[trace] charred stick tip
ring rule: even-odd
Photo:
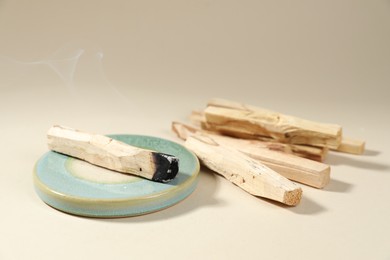
[[[175,178],[179,170],[179,159],[176,157],[168,154],[153,152],[153,161],[156,167],[156,170],[152,178],[153,181],[162,182],[168,182]]]

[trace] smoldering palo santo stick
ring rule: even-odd
[[[92,164],[120,172],[135,175],[158,182],[168,182],[176,177],[179,169],[179,159],[175,156],[150,150],[138,148],[113,139],[109,137],[101,135],[88,133],[62,126],[57,125],[50,128],[47,134],[49,148],[54,151],[84,160]]]

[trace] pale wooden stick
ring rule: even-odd
[[[129,173],[159,182],[167,182],[174,178],[178,171],[178,158],[174,156],[149,150],[138,148],[113,139],[106,136],[82,132],[71,128],[60,126],[52,126],[48,132],[48,145],[51,150],[84,160],[90,163],[113,170],[125,173]]]
[[[242,153],[238,151],[219,144],[209,137],[198,135],[188,137],[185,143],[186,147],[195,153],[204,165],[222,175],[228,180],[253,195],[271,199],[281,202],[288,205],[297,205],[300,201],[302,194],[302,189],[298,186],[284,177],[275,172],[266,166]]]
[[[262,136],[255,136],[246,134],[236,134],[236,133],[230,136],[246,139],[253,140],[254,138],[257,140],[269,143],[269,149],[274,150],[283,151],[289,153],[305,158],[321,162],[323,162],[327,156],[329,148],[323,147],[316,147],[312,146],[295,144],[281,143],[277,140],[270,137]],[[190,117],[191,121],[194,125],[199,126],[204,130],[210,133],[224,135],[216,129],[206,123],[204,115],[198,111],[192,111]]]
[[[318,147],[303,145],[298,145],[290,144],[289,146],[291,149],[293,154],[297,156],[301,157],[320,162],[323,162],[326,158],[328,154],[329,149],[325,147]]]
[[[203,110],[193,110],[190,115],[189,118],[189,119],[193,125],[197,126],[201,126],[202,123],[205,123],[206,120],[205,117]]]
[[[221,99],[214,99],[209,102],[205,111],[206,122],[217,130],[229,134],[242,134],[255,136],[269,136],[282,142],[298,144],[304,144],[332,148],[337,149],[341,142],[341,136],[342,130],[340,126],[332,124],[325,124],[311,121],[267,110],[257,107]]]
[[[171,125],[171,128],[174,133],[181,139],[185,141],[188,137],[192,135],[198,133],[196,132],[201,132],[206,133],[206,131],[186,124],[174,121],[173,121]]]
[[[353,154],[355,154],[359,155],[364,153],[365,147],[365,143],[363,140],[359,140],[343,136],[340,146],[336,149],[336,151]]]
[[[255,140],[251,139],[242,139],[226,136],[221,135],[217,132],[200,129],[183,123],[172,121],[172,129],[177,135],[177,136],[183,140],[187,140],[188,136],[198,133],[201,133],[213,135],[213,138],[221,138],[221,140],[227,140],[225,141],[232,140],[230,142],[239,144],[241,146],[258,147],[267,149],[277,151],[288,153],[293,153],[292,149],[290,144],[280,143],[268,141]],[[267,140],[272,140],[268,138]]]
[[[268,143],[260,141],[239,139],[226,136],[217,135],[198,130],[195,128],[173,121],[172,126],[173,131],[181,138],[185,140],[191,136],[198,137],[199,135],[209,137],[216,143],[239,151],[260,162],[287,178],[316,188],[323,188],[329,183],[330,177],[330,166],[325,164],[285,153],[283,145],[279,151],[275,151],[273,145],[280,145],[276,143]]]
[[[321,162],[323,162],[327,156],[329,148],[325,147],[318,147],[306,145],[290,144],[285,144],[290,147],[293,153],[298,156]],[[345,153],[356,154],[363,154],[365,149],[365,141],[351,138],[346,136],[342,136],[341,142],[340,146],[336,149],[332,149],[332,150]],[[207,124],[205,116],[203,111],[197,110],[193,110],[190,116],[190,120],[194,125],[199,126],[203,129],[216,134],[223,134],[223,130],[221,131],[218,130],[218,126],[214,126]],[[274,142],[279,143],[278,140],[272,138],[267,136],[254,136],[250,134],[236,132],[229,135],[239,138],[250,139],[255,138],[262,141],[269,142]],[[239,106],[235,107],[243,108]]]

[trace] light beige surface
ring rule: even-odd
[[[54,1],[0,0],[0,161],[1,168],[0,179],[0,259],[286,259],[390,259],[389,239],[390,221],[389,103],[390,69],[390,4],[389,0],[357,1],[231,1],[213,0],[185,1],[90,1]],[[171,120],[183,120],[192,109],[202,107],[210,97],[223,97],[318,121],[340,124],[348,136],[366,139],[368,152],[362,156],[331,153],[327,162],[332,165],[332,181],[323,191],[303,186],[303,198],[299,206],[290,208],[251,196],[222,178],[207,171],[202,171],[198,188],[189,198],[175,206],[160,212],[140,217],[106,220],[88,219],[63,214],[45,205],[35,194],[32,183],[32,170],[35,162],[47,150],[45,133],[52,124],[62,124],[99,133],[131,133],[153,135],[179,141],[170,131]]]

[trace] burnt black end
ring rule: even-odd
[[[167,154],[154,152],[153,155],[153,160],[156,167],[156,170],[154,174],[152,179],[153,181],[162,182],[168,182],[173,179],[174,179],[177,174],[179,170],[179,160],[177,157],[170,155]]]

